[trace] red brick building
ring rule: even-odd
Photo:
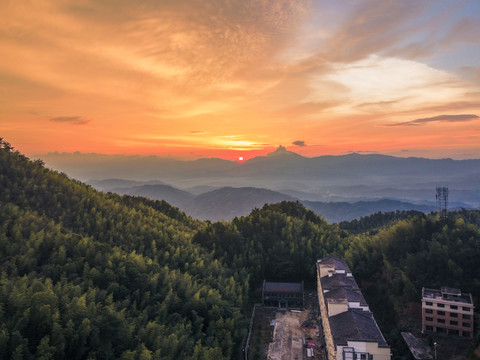
[[[422,290],[422,331],[426,333],[436,333],[464,337],[469,338],[473,338],[474,307],[473,302],[472,295],[468,293],[462,293],[459,289],[443,287],[440,290],[424,288]]]

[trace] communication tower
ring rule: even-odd
[[[448,187],[438,187],[437,185],[436,192],[437,211],[440,216],[440,217],[445,218],[447,217],[448,207],[448,194],[449,192]]]

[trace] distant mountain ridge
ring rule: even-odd
[[[380,212],[389,212],[413,210],[420,211],[424,213],[429,213],[435,210],[435,206],[423,205],[419,205],[401,201],[388,199],[380,199],[382,200],[368,201],[360,201],[351,203],[343,202],[330,202],[328,203],[322,202],[302,201],[302,204],[307,208],[321,215],[329,222],[333,222],[337,223],[343,221],[349,221],[374,214]]]
[[[193,199],[194,195],[186,191],[181,190],[173,187],[169,185],[164,184],[152,185],[148,184],[146,185],[136,186],[128,188],[114,188],[109,191],[123,195],[128,194],[126,195],[140,196],[148,198],[154,200],[164,200],[170,204],[177,207],[181,207]]]
[[[462,160],[443,159],[405,158],[376,154],[364,155],[356,153],[338,156],[323,156],[308,158],[287,150],[281,145],[277,150],[265,156],[260,156],[240,162],[218,159],[205,158],[192,161],[186,161],[150,156],[132,156],[85,154],[48,154],[42,157],[47,166],[62,171],[75,178],[92,183],[98,179],[125,178],[127,173],[130,181],[135,181],[137,186],[163,184],[173,184],[179,189],[196,188],[195,194],[199,195],[202,188],[218,189],[224,187],[243,188],[248,187],[268,189],[303,200],[329,202],[349,202],[378,200],[387,198],[411,203],[432,205],[435,201],[435,186],[446,185],[450,190],[450,201],[454,204],[464,204],[470,207],[480,207],[480,159]],[[132,187],[122,185],[114,188]]]
[[[260,156],[246,160],[242,163],[215,158],[204,158],[191,161],[177,160],[152,156],[125,156],[115,155],[55,153],[45,154],[42,158],[48,166],[64,171],[68,174],[80,179],[92,179],[125,178],[125,174],[129,174],[130,180],[145,181],[150,175],[150,179],[163,179],[176,178],[183,175],[189,175],[189,180],[207,178],[245,176],[253,179],[257,179],[266,175],[272,177],[280,175],[292,176],[301,179],[307,179],[311,176],[317,176],[319,182],[332,177],[355,175],[361,178],[402,176],[400,177],[423,176],[433,176],[441,180],[458,177],[460,175],[473,175],[480,176],[480,159],[463,160],[443,159],[432,159],[411,157],[405,158],[376,154],[363,155],[357,153],[335,156],[330,155],[308,158],[290,151],[278,150],[265,156]],[[344,179],[347,183],[359,183],[358,179],[354,181],[347,181],[355,179]]]
[[[250,187],[242,188],[225,187],[206,193],[202,194],[194,198],[183,210],[189,215],[198,219],[215,221],[222,220],[230,220],[235,217],[244,216],[250,213],[253,208],[260,208],[265,204],[272,204],[286,200],[291,201],[295,199],[287,195],[270,190]]]
[[[370,215],[379,212],[385,212],[407,210],[415,210],[427,213],[435,210],[435,206],[416,204],[389,199],[384,199],[368,201],[346,202],[327,202],[302,200],[297,197],[267,189],[248,187],[241,188],[225,187],[205,192],[195,196],[191,193],[166,184],[152,185],[147,185],[126,188],[113,188],[108,190],[115,193],[149,198],[155,200],[164,200],[183,211],[188,215],[198,219],[211,221],[230,220],[235,217],[246,216],[255,208],[260,208],[265,204],[271,204],[283,201],[298,201],[324,218],[329,222],[347,221]],[[101,184],[109,183],[106,181]]]

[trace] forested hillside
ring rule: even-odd
[[[390,227],[382,230],[373,236],[361,234],[352,239],[349,249],[345,253],[345,257],[349,263],[353,265],[353,271],[372,310],[375,314],[396,354],[400,359],[398,351],[405,347],[399,331],[410,331],[409,324],[403,319],[412,304],[419,304],[422,287],[437,288],[444,286],[455,287],[472,294],[476,303],[476,342],[478,346],[480,333],[479,329],[478,302],[480,295],[480,232],[477,224],[480,213],[477,209],[453,213],[446,219],[420,214],[398,221]]]
[[[335,255],[346,258],[397,359],[408,359],[399,332],[410,329],[401,319],[411,303],[419,303],[422,286],[430,287],[451,286],[473,294],[477,302],[480,296],[480,210],[453,212],[447,220],[415,212],[380,213],[354,222],[332,225],[297,202],[283,202],[256,209],[249,215],[226,222],[203,222],[192,219],[165,202],[99,192],[90,187],[44,167],[42,161],[31,161],[0,138],[0,359],[241,359],[252,303],[257,301],[255,290],[264,279],[284,281],[305,281],[307,285],[315,286],[315,261],[321,257]]]
[[[248,324],[241,313],[247,301],[248,273],[224,266],[198,245],[191,242],[192,234],[204,225],[187,217],[166,203],[97,192],[91,188],[45,168],[40,161],[32,162],[11,148],[8,143],[2,141],[0,151],[0,269],[1,273],[0,302],[0,359],[150,359],[231,359],[242,344]]]
[[[245,217],[226,223],[213,223],[196,235],[194,240],[212,250],[219,259],[238,266],[246,266],[255,284],[264,279],[290,281],[305,280],[309,286],[315,286],[315,260],[324,256],[335,255],[346,258],[393,352],[394,359],[411,359],[400,332],[413,330],[410,323],[403,321],[413,304],[420,308],[422,287],[438,288],[445,286],[460,288],[464,292],[472,292],[477,309],[480,296],[480,232],[479,227],[480,211],[474,210],[451,213],[448,219],[442,219],[434,215],[426,215],[420,212],[399,212],[375,215],[352,223],[343,223],[342,227],[351,229],[355,234],[329,224],[298,203],[284,202],[274,205],[267,205]],[[479,342],[479,318],[477,310],[475,344]],[[421,320],[418,312],[416,320],[418,330]]]
[[[336,225],[331,225],[311,211],[306,209],[298,202],[283,202],[266,206],[261,209],[256,209],[248,216],[234,219],[232,222],[210,223],[207,227],[196,234],[194,241],[211,250],[219,260],[231,264],[236,268],[243,267],[247,268],[253,284],[257,284],[266,279],[273,281],[299,281],[304,280],[312,286],[316,285],[316,260],[324,256],[331,255],[342,256],[348,245],[348,233],[342,230]]]

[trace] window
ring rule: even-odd
[[[464,314],[463,313],[462,318],[465,319],[469,320],[471,318],[470,315]]]
[[[455,318],[459,317],[458,316],[458,314],[456,313],[450,313],[450,317]]]
[[[462,307],[463,311],[465,311],[470,312],[470,308],[468,307]]]
[[[462,334],[464,337],[470,337],[470,332],[463,331]]]
[[[433,318],[432,317],[428,317],[428,315],[425,319],[427,320],[425,321],[433,321]]]
[[[458,306],[454,305],[450,305],[450,309],[458,309]]]
[[[433,331],[433,326],[429,325],[426,325],[426,330],[429,331]]]
[[[445,323],[445,319],[437,319],[438,323]]]
[[[458,325],[458,321],[450,321],[450,324],[453,325]]]
[[[424,303],[428,306],[433,306],[433,303],[431,302],[426,301],[428,302]]]
[[[464,327],[470,327],[471,325],[471,323],[463,322],[462,325]]]
[[[439,303],[438,302],[437,306],[443,308],[445,307],[445,304]]]
[[[445,311],[437,311],[438,316],[439,315],[443,315],[444,316],[445,315]]]
[[[433,314],[433,310],[431,309],[426,309],[425,312],[429,314]]]

